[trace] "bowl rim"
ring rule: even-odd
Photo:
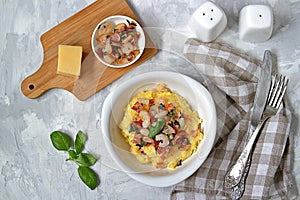
[[[212,97],[206,88],[202,84],[188,76],[176,72],[164,71],[151,71],[153,72],[148,72],[137,75],[125,81],[115,90],[108,95],[104,101],[102,108],[101,119],[101,130],[105,145],[110,155],[117,164],[127,175],[136,180],[147,185],[158,187],[166,187],[171,186],[180,182],[184,180],[193,174],[202,164],[206,159],[210,152],[213,146],[215,140],[216,134],[216,130],[217,122],[215,105]],[[183,170],[179,171],[180,176],[174,176],[174,173],[170,173],[166,175],[162,176],[152,176],[146,173],[139,172],[135,171],[129,166],[120,159],[119,159],[113,144],[110,139],[110,127],[109,122],[110,122],[112,106],[116,103],[117,99],[116,97],[120,96],[123,90],[132,84],[140,82],[143,77],[153,77],[159,74],[166,76],[180,76],[184,78],[191,83],[195,84],[205,92],[207,96],[209,102],[211,106],[212,119],[210,123],[212,124],[210,131],[213,135],[210,137],[205,137],[208,143],[209,148],[204,152],[204,156],[201,151],[201,156],[196,164],[191,163],[191,164],[185,166]],[[199,151],[199,145],[197,151],[190,157],[188,159],[194,156],[198,156]],[[168,171],[173,171],[175,170],[166,168],[161,170]],[[180,166],[174,169],[180,168],[182,166]]]
[[[131,65],[137,61],[141,56],[142,55],[145,48],[145,42],[146,44],[145,38],[145,34],[141,25],[135,20],[128,16],[124,15],[112,15],[101,20],[96,26],[92,34],[91,40],[91,44],[92,50],[95,56],[100,62],[106,66],[114,68],[123,68]],[[142,40],[141,45],[142,46],[139,46],[140,53],[136,57],[134,60],[126,64],[122,65],[114,65],[107,63],[100,58],[96,52],[95,46],[94,41],[95,43],[95,36],[99,26],[106,21],[110,20],[114,21],[112,20],[120,18],[124,19],[124,21],[128,20],[130,21],[134,21],[137,25],[138,30],[140,33],[141,34],[139,40]]]

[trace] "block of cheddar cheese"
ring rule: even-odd
[[[58,48],[58,62],[57,73],[61,74],[68,75],[75,77],[79,77],[80,75],[81,68],[82,52],[83,51],[81,46],[61,45],[59,45]]]

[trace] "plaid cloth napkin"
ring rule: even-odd
[[[224,177],[230,167],[234,164],[244,148],[249,124],[250,112],[254,98],[258,79],[260,72],[260,61],[249,57],[225,45],[214,43],[202,43],[193,39],[188,39],[185,44],[184,50],[184,54],[187,59],[196,66],[205,77],[204,85],[208,88],[214,99],[217,112],[217,134],[214,146],[208,157],[198,170],[190,177],[172,188],[171,199],[230,199],[232,191],[224,188]],[[242,199],[269,199],[278,198],[283,199],[295,197],[291,193],[291,188],[294,187],[290,164],[291,154],[291,143],[289,137],[291,117],[292,117],[290,110],[286,104],[282,104],[278,113],[275,117],[270,118],[266,123],[259,136],[253,153],[252,162],[245,184],[245,189]]]

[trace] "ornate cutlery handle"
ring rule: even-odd
[[[254,131],[245,148],[239,157],[236,163],[231,168],[227,173],[225,177],[225,187],[227,188],[231,188],[235,186],[240,182],[242,177],[245,170],[246,164],[257,136],[264,123],[270,116],[263,116],[261,121],[260,121],[258,125]]]
[[[237,185],[231,188],[231,196],[232,200],[239,200],[242,196],[244,192],[245,188],[245,183],[249,170],[251,163],[252,158],[252,154],[251,152],[247,161],[244,172],[240,181]],[[250,129],[248,130],[247,139],[246,137],[246,142],[245,146],[246,146],[255,129],[256,128],[252,129],[254,128],[250,125]]]
[[[245,170],[243,174],[240,182],[235,186],[231,188],[231,196],[232,200],[239,200],[242,196],[244,192],[245,188],[245,184],[246,178],[247,177],[251,162],[251,155],[250,155],[248,160],[246,164]]]

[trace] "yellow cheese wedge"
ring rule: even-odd
[[[58,48],[58,62],[57,73],[62,74],[69,75],[77,77],[81,76],[80,75],[81,68],[82,52],[82,47],[80,46],[63,45],[59,45]]]

